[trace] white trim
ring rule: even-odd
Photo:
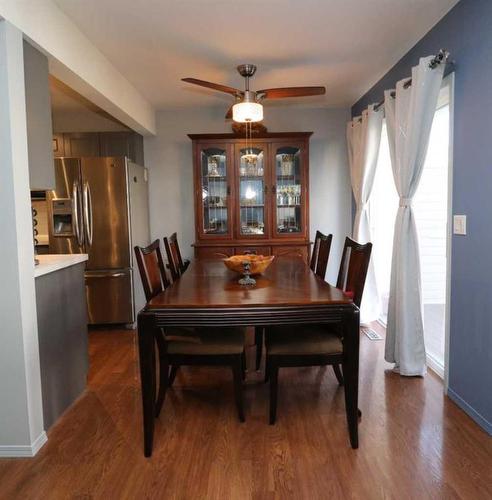
[[[448,394],[449,378],[449,357],[450,317],[451,299],[452,245],[452,228],[453,206],[453,153],[454,131],[454,95],[455,75],[452,71],[443,81],[444,85],[448,85],[449,89],[449,138],[448,161],[448,212],[447,235],[446,262],[446,293],[445,316],[445,336],[444,371],[443,376],[444,384],[444,393]]]
[[[31,445],[0,445],[0,458],[34,457],[42,447],[48,440],[47,434],[44,430]]]
[[[445,371],[444,366],[434,357],[428,353],[426,353],[426,361],[427,367],[437,374],[441,379],[444,379]]]

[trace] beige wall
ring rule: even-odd
[[[145,162],[150,171],[150,202],[151,234],[154,239],[177,231],[182,244],[182,251],[188,257],[192,256],[191,246],[195,236],[194,221],[192,159],[191,140],[187,137],[187,133],[210,133],[231,132],[230,124],[224,121],[224,107],[162,111],[157,114],[157,136],[146,137],[144,142]],[[327,277],[330,282],[335,279],[344,238],[351,230],[351,193],[346,150],[345,127],[350,116],[349,109],[312,109],[296,107],[282,108],[267,108],[265,110],[265,124],[271,132],[294,131],[314,131],[310,144],[310,209],[311,237],[317,229],[334,235],[334,242]]]

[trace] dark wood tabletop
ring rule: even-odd
[[[246,287],[238,284],[239,275],[227,269],[221,260],[194,260],[186,271],[174,284],[152,299],[138,315],[138,337],[143,409],[144,439],[144,453],[147,457],[152,455],[154,427],[156,382],[155,341],[161,330],[171,326],[203,327],[244,326],[262,326],[314,323],[340,323],[344,338],[344,368],[353,375],[345,377],[345,389],[350,437],[353,448],[358,446],[357,422],[359,333],[359,310],[348,296],[315,275],[300,257],[282,256],[276,258],[262,276],[255,276],[256,285]]]
[[[255,276],[256,284],[253,288],[237,284],[241,275],[227,269],[222,260],[196,260],[191,263],[186,273],[169,288],[151,300],[147,306],[147,310],[174,308],[242,307],[273,306],[288,306],[337,304],[342,305],[352,304],[352,300],[340,290],[330,285],[316,276],[300,257],[284,256],[275,259],[262,276]]]

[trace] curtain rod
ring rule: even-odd
[[[435,57],[429,62],[429,68],[434,69],[439,65],[443,63],[446,64],[452,65],[455,63],[452,61],[448,61],[449,55],[450,55],[448,51],[442,48]],[[374,111],[378,111],[384,103],[384,97],[383,100],[378,103],[373,107]],[[403,86],[405,89],[411,86],[412,80],[410,77]],[[396,94],[393,90],[390,95],[394,98]],[[359,117],[357,121],[362,121],[362,117]]]
[[[443,63],[446,64],[454,64],[450,61],[448,62],[449,55],[450,55],[448,51],[444,49],[440,49],[437,55],[429,62],[429,68],[434,69],[439,65]],[[378,111],[385,101],[383,97],[383,99],[373,107],[374,111]],[[412,80],[410,77],[403,86],[406,89],[412,85]],[[393,90],[390,95],[394,98],[396,94]]]

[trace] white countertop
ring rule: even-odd
[[[80,263],[88,260],[88,254],[60,254],[58,255],[52,254],[46,255],[38,255],[39,264],[35,266],[34,275],[35,277],[39,277]]]

